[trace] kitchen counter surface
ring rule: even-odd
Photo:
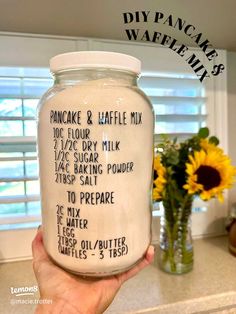
[[[205,314],[209,313],[220,314],[232,313],[236,314],[236,258],[228,253],[226,237],[217,237],[198,240],[194,240],[194,268],[192,272],[182,275],[171,275],[163,272],[159,269],[157,260],[158,254],[158,249],[154,263],[145,269],[135,277],[124,284],[113,303],[106,312],[106,314],[130,313],[167,314],[188,314],[192,313]],[[16,296],[11,293],[11,288],[26,287],[31,287],[37,285],[33,272],[31,261],[19,262],[0,264],[0,295],[1,299],[0,314],[25,314],[34,313],[34,304],[11,304],[12,300],[24,299],[25,300],[34,300],[38,298],[38,292],[34,293],[30,296]]]

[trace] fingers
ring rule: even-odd
[[[152,262],[154,258],[154,247],[150,245],[146,253],[144,258],[136,265],[132,268],[126,272],[122,274],[118,275],[121,284],[129,279],[133,277]]]
[[[148,264],[152,263],[154,258],[155,253],[155,249],[154,246],[150,245],[146,253],[145,258],[147,260]]]

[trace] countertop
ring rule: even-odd
[[[113,303],[106,312],[106,314],[130,313],[167,314],[191,314],[189,313],[202,314],[213,313],[215,314],[236,313],[236,258],[228,253],[226,237],[213,238],[203,239],[194,241],[194,269],[190,273],[182,275],[171,275],[163,272],[159,269],[157,260],[158,254],[158,249],[156,253],[155,261],[135,277],[130,280],[123,285]],[[38,291],[31,296],[27,296],[16,297],[11,292],[11,287],[15,288],[28,286],[31,287],[37,285],[33,272],[31,260],[30,261],[19,262],[0,264],[0,298],[1,296],[0,311],[1,314],[25,314],[34,313],[34,305],[30,304],[25,304],[11,305],[11,300],[22,298],[33,300],[38,298]]]

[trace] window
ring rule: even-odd
[[[40,220],[39,184],[38,177],[38,166],[36,152],[36,124],[35,117],[38,100],[41,96],[52,84],[52,80],[48,69],[42,68],[0,67],[0,230],[21,227],[28,227],[38,225]]]
[[[183,77],[177,74],[178,73],[169,74],[169,76],[163,76],[156,74],[149,75],[144,73],[140,81],[140,86],[150,98],[153,105],[155,116],[155,127],[156,141],[160,140],[158,135],[165,133],[170,135],[168,136],[177,136],[181,138],[184,138],[197,132],[200,127],[206,125],[206,105],[205,88],[196,77]]]
[[[37,104],[40,97],[52,84],[49,69],[37,68],[21,68],[1,67],[0,72],[0,184],[0,215],[1,221],[0,230],[13,228],[39,225],[40,217],[39,187],[38,176],[38,167],[35,144],[36,126],[35,116]],[[159,134],[166,133],[183,139],[197,132],[200,127],[206,125],[206,105],[205,88],[196,77],[174,73],[166,75],[162,73],[143,73],[140,82],[140,86],[152,101],[156,122],[155,127],[156,141],[160,141]],[[157,216],[161,212],[156,212]]]

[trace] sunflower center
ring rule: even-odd
[[[154,170],[154,181],[158,178],[158,174],[156,170]],[[153,188],[155,188],[156,187],[154,183],[153,184]]]
[[[197,181],[198,183],[203,185],[205,191],[207,191],[211,189],[220,185],[221,179],[219,172],[214,168],[210,166],[201,165],[197,170],[195,173],[197,176]]]
[[[154,170],[154,180],[156,180],[158,178],[158,174],[156,170]]]

